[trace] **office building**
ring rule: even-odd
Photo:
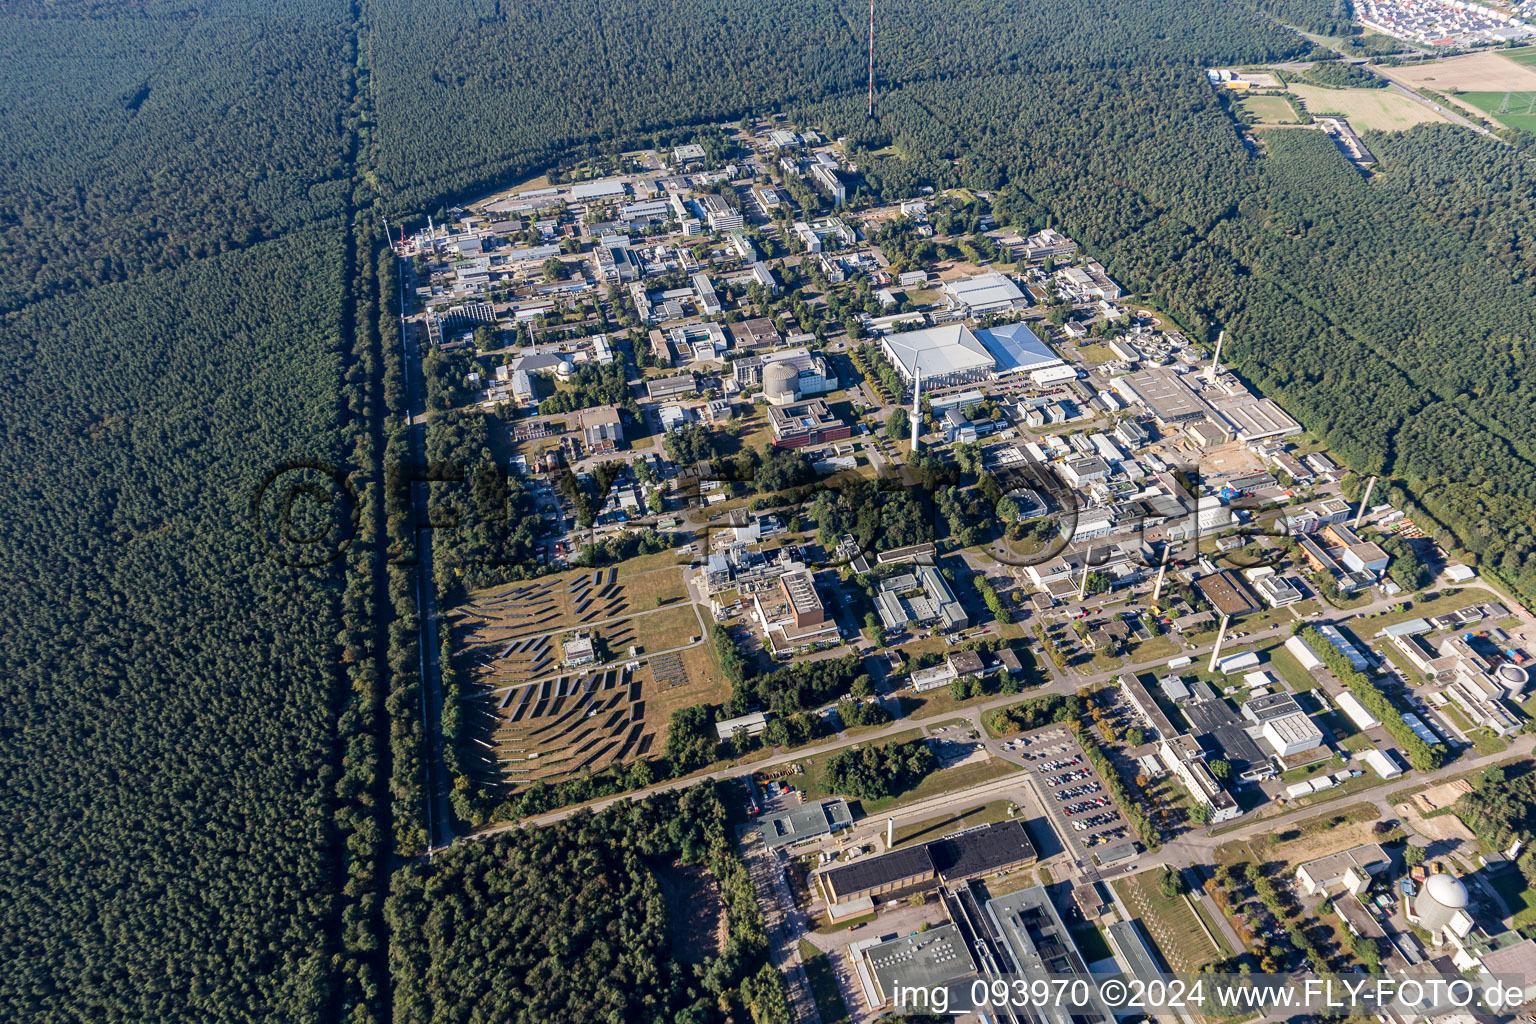
[[[845,439],[852,435],[852,428],[832,414],[824,400],[814,400],[782,405],[770,405],[768,412],[774,435],[774,446],[781,448],[793,448]]]

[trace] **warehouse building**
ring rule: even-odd
[[[1008,312],[1029,307],[1029,301],[1015,283],[1005,275],[997,272],[991,272],[967,278],[945,282],[943,288],[949,308],[969,318],[977,318],[991,314]]]
[[[1272,400],[1267,398],[1254,400],[1245,395],[1241,400],[1218,400],[1215,404],[1223,419],[1232,426],[1238,441],[1245,444],[1285,437],[1301,432],[1302,426],[1286,413]]]
[[[901,895],[943,882],[950,885],[1004,872],[1033,863],[1038,855],[1021,821],[1006,821],[951,835],[925,844],[859,860],[829,870],[818,876],[829,905]]]
[[[1336,702],[1359,730],[1364,731],[1379,727],[1383,724],[1352,694],[1346,691],[1337,695]]]
[[[999,376],[1016,373],[1026,373],[1063,365],[1063,360],[1044,343],[1027,324],[1018,323],[975,330],[974,335],[995,361],[995,373]]]
[[[1307,714],[1299,710],[1294,713],[1266,720],[1261,727],[1261,737],[1269,743],[1280,757],[1287,757],[1320,747],[1323,742],[1323,733]]]
[[[882,350],[903,378],[910,384],[920,371],[924,386],[946,387],[991,379],[995,365],[995,359],[971,330],[963,324],[953,323],[925,329],[885,335],[881,340]]]
[[[656,378],[646,382],[647,397],[652,401],[660,401],[685,396],[693,396],[697,390],[697,383],[691,374],[681,374],[670,377]]]
[[[1179,425],[1204,418],[1210,414],[1210,407],[1183,382],[1180,375],[1170,368],[1154,368],[1116,377],[1113,382],[1114,390],[1128,401],[1142,405],[1150,411],[1160,426]]]

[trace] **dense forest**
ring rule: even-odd
[[[353,12],[340,0],[91,2],[7,3],[0,15],[0,311],[4,374],[0,475],[13,499],[0,531],[6,605],[0,664],[5,708],[0,751],[8,767],[0,862],[4,901],[0,1018],[21,1021],[370,1021],[387,1009],[380,954],[386,862],[377,579],[379,364],[371,248],[350,233]]]
[[[386,911],[396,940],[391,944],[396,1023],[502,1021],[514,1024],[587,1024],[707,1024],[730,1021],[787,1024],[791,1020],[782,980],[767,962],[767,937],[750,879],[735,851],[722,793],[709,783],[636,801],[620,801],[600,814],[581,813],[545,828],[512,830],[482,842],[463,843],[429,862],[411,865],[396,873]],[[723,942],[715,946],[709,889],[718,889],[718,912],[724,915]],[[687,889],[668,899],[663,885]]]
[[[1536,854],[1531,846],[1536,834],[1536,773],[1531,772],[1529,762],[1507,766],[1491,766],[1480,773],[1473,790],[1460,798],[1456,804],[1457,812],[1477,836],[1480,848],[1485,852],[1510,850],[1517,840],[1523,845],[1516,862],[1528,887],[1536,887]]]
[[[111,5],[88,0],[22,1],[0,10],[0,195],[0,309],[62,290],[123,279],[270,238],[335,215],[350,192],[346,137],[338,129],[350,101],[349,10],[344,0],[269,0],[258,7],[247,0],[163,0]]]
[[[366,5],[378,116],[378,176],[392,211],[420,216],[423,206],[548,168],[575,151],[607,154],[683,124],[740,117],[844,94],[864,95],[868,7],[859,0],[763,4],[745,0],[623,0],[599,4],[546,0],[514,5],[464,0],[424,4],[401,0],[373,0]],[[1203,5],[1179,0],[1092,0],[1079,4],[965,0],[940,5],[920,0],[892,0],[880,4],[879,68],[882,90],[892,84],[952,80],[963,83],[1013,72],[1120,65],[1251,61],[1305,53],[1311,46],[1244,4]]]
[[[141,1020],[324,1021],[336,1019],[331,922],[340,909],[329,807],[341,708],[338,563],[303,569],[274,560],[255,534],[246,509],[264,473],[300,453],[340,463],[342,238],[334,231],[312,232],[26,308],[0,332],[4,371],[0,480],[14,501],[0,523],[4,604],[0,651],[7,795],[0,807],[0,890],[6,893],[0,939],[0,1017],[14,1021]]]

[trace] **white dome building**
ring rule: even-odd
[[[765,398],[771,405],[780,406],[790,404],[799,398],[799,374],[797,369],[786,362],[772,362],[765,367],[763,373],[763,383]]]
[[[563,360],[556,366],[556,376],[558,380],[565,381],[569,380],[574,372],[574,366],[569,360]]]
[[[1468,912],[1469,896],[1466,887],[1457,877],[1443,873],[1429,876],[1413,903],[1413,915],[1421,926],[1431,934],[1437,944],[1443,941],[1443,933],[1448,929],[1459,936],[1466,936],[1473,922]]]

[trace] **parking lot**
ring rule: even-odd
[[[1056,829],[1079,847],[1073,855],[1125,841],[1129,835],[1129,824],[1115,805],[1102,781],[1069,731],[1062,726],[1030,735],[1020,736],[1003,743],[1003,748],[1023,758],[1042,797],[1042,802]]]

